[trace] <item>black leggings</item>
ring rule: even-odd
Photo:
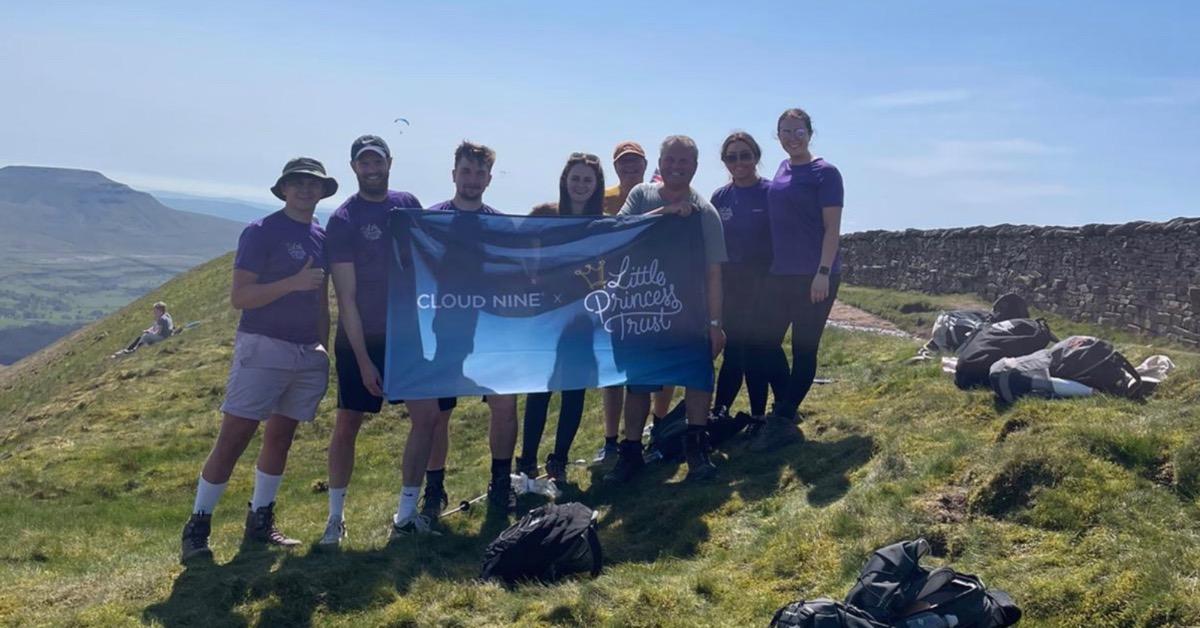
[[[569,451],[579,427],[584,406],[586,391],[581,389],[561,392],[561,403],[555,441],[554,455],[564,462],[569,461]],[[522,458],[527,461],[537,462],[539,444],[545,428],[549,404],[552,393],[548,392],[527,394],[523,430]]]
[[[816,374],[819,343],[840,284],[840,275],[830,276],[828,297],[820,303],[811,303],[810,293],[813,275],[787,276],[770,276],[766,283],[766,288],[760,292],[766,304],[762,311],[767,314],[763,331],[768,341],[764,344],[754,346],[749,352],[749,365],[765,371],[765,377],[776,394],[774,414],[792,418],[811,388]],[[781,345],[790,326],[791,330],[792,365],[790,370]]]
[[[767,301],[760,296],[767,278],[767,268],[761,265],[727,263],[722,270],[723,296],[723,322],[727,340],[717,381],[713,405],[717,407],[731,408],[740,390],[744,376],[749,397],[751,414],[759,417],[765,413],[767,400],[768,380],[763,369],[753,367],[752,351],[755,344],[763,344],[769,341],[761,332],[763,321],[767,315],[763,310]],[[778,387],[775,391],[777,398],[784,390]],[[783,349],[776,344],[781,357]]]

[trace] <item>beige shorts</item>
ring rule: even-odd
[[[329,359],[325,348],[319,344],[303,345],[258,334],[238,332],[235,337],[233,362],[226,387],[226,395],[221,411],[238,417],[262,421],[275,413],[302,422],[311,421],[316,415],[318,406],[326,392],[329,376]]]

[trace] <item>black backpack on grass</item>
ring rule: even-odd
[[[941,312],[936,318],[931,331],[931,338],[924,348],[931,352],[940,352],[953,353],[965,343],[967,339],[989,322],[989,313],[981,310],[950,310]]]
[[[651,428],[649,441],[645,449],[645,456],[647,460],[662,460],[668,462],[679,462],[685,459],[685,440],[687,432],[686,404],[681,400],[667,415],[656,420]]]
[[[1030,318],[1030,312],[1026,301],[1021,297],[1014,293],[1006,293],[998,298],[993,304],[991,313],[989,317],[989,322],[998,322],[1008,320],[1023,318]]]
[[[950,568],[926,569],[918,563],[931,550],[924,538],[892,544],[877,550],[862,568],[856,584],[847,596],[846,605],[859,608],[876,622],[891,626],[921,626],[920,620],[932,615],[938,616],[923,625],[938,625],[938,617],[944,626],[952,624],[958,628],[998,628],[1016,624],[1022,613],[1007,593],[997,590],[988,590],[977,576],[959,573]]]
[[[819,598],[811,601],[797,600],[777,610],[770,624],[770,628],[887,628],[886,624],[876,622],[864,612],[851,606],[847,606],[827,598]]]
[[[1007,320],[989,324],[973,335],[959,349],[954,383],[961,389],[988,386],[990,367],[1000,359],[1027,355],[1044,348],[1052,342],[1057,341],[1044,320],[1023,318]]]
[[[1072,336],[1056,344],[1049,350],[1050,360],[1050,376],[1075,381],[1107,394],[1130,398],[1142,398],[1148,390],[1143,384],[1141,376],[1128,360],[1109,342],[1091,336]]]
[[[602,552],[597,532],[596,513],[580,503],[572,502],[564,504],[550,504],[531,510],[518,522],[502,532],[485,550],[480,578],[484,580],[495,579],[511,585],[524,580],[552,581],[566,574],[588,571],[594,576],[599,574],[602,566]]]

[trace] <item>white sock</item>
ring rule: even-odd
[[[271,475],[256,469],[255,482],[251,506],[251,510],[257,511],[260,508],[269,505],[274,502],[282,479],[282,475]]]
[[[397,523],[411,517],[416,514],[417,507],[421,486],[404,486],[401,491],[398,508],[395,520]]]
[[[216,484],[211,483],[200,477],[197,488],[193,509],[193,514],[212,514],[228,483]]]
[[[342,520],[344,517],[344,507],[347,491],[347,487],[342,488],[329,488],[329,520]]]

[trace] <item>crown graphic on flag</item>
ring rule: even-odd
[[[581,269],[574,271],[576,275],[580,277],[586,282],[591,290],[604,289],[606,282],[605,267],[606,261],[601,258],[594,267],[591,263],[587,264]]]

